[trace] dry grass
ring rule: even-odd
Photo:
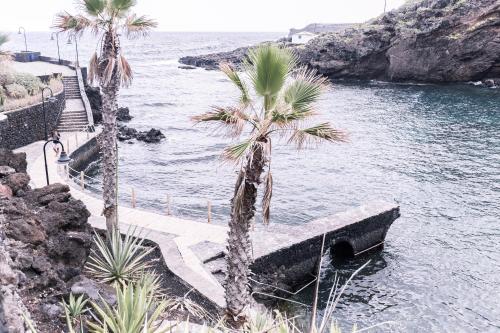
[[[14,110],[28,106],[37,104],[42,102],[42,96],[41,92],[32,96],[28,96],[24,98],[18,99],[7,98],[3,106],[0,106],[0,112],[10,111]],[[56,94],[60,93],[63,89],[63,84],[61,80],[52,78],[49,82],[48,86],[52,89],[53,93]]]

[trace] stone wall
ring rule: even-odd
[[[45,136],[44,121],[44,115],[41,101],[40,103],[16,110],[4,112],[0,114],[0,148],[15,149],[40,140],[43,140]],[[56,128],[59,117],[65,106],[65,93],[62,91],[54,96],[56,101],[50,102],[45,102],[46,115],[48,135],[50,136],[50,132]]]
[[[82,145],[72,152],[70,153],[70,157],[72,160],[69,165],[73,169],[79,171],[83,171],[91,163],[95,161],[99,158],[100,149],[98,144],[97,137],[94,137]]]

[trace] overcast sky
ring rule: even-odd
[[[299,28],[311,23],[356,23],[365,21],[382,13],[385,0],[246,0],[139,0],[135,9],[135,13],[147,15],[157,20],[159,24],[158,30],[163,31],[269,31],[284,32],[293,27]],[[60,11],[65,10],[75,14],[75,0],[16,0],[12,1],[0,0],[0,31],[16,31],[20,25],[25,27],[27,31],[46,31],[50,29],[55,14]],[[387,6],[388,10],[403,4],[406,0],[387,0]]]

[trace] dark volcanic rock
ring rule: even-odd
[[[423,0],[412,2],[357,27],[340,32],[322,34],[305,45],[293,47],[302,63],[333,79],[345,78],[360,79],[376,79],[392,81],[457,82],[485,80],[500,77],[500,2],[496,0]],[[213,69],[221,62],[231,62],[238,66],[246,55],[246,49],[239,49],[232,52],[227,52],[197,57],[185,57],[180,59],[182,63]]]
[[[85,87],[85,91],[88,98],[92,111],[94,121],[96,124],[102,122],[102,96],[99,87],[93,87],[88,85],[86,86]]]
[[[118,135],[117,133],[118,140],[123,141],[127,141],[135,138],[140,141],[143,141],[147,143],[157,143],[161,141],[161,140],[165,138],[164,134],[159,130],[153,128],[148,131],[137,131],[136,129],[128,127],[124,125],[120,125],[118,129]]]
[[[157,143],[164,139],[165,137],[161,131],[153,128],[152,129],[146,132],[139,132],[137,136],[137,140],[143,141],[147,143]]]
[[[248,47],[242,47],[235,50],[227,52],[215,53],[202,56],[188,56],[180,58],[179,62],[186,65],[200,67],[204,68],[208,70],[218,70],[220,62],[227,62],[237,66],[241,64],[245,58],[247,53],[250,48]]]
[[[71,197],[68,185],[56,184],[33,190],[28,186],[29,176],[19,171],[6,176],[4,172],[0,177],[0,182],[4,188],[13,189],[13,195],[5,197],[0,196],[0,269],[0,332],[5,323],[13,322],[22,313],[31,314],[41,327],[39,332],[52,332],[59,331],[52,326],[60,320],[60,309],[58,305],[61,296],[70,292],[70,280],[79,275],[90,252],[91,242],[91,228],[87,221],[90,214],[82,202]],[[16,165],[17,170],[25,168],[27,161],[16,159],[11,165]],[[13,156],[12,153],[1,151],[2,156]],[[7,271],[4,263],[7,263],[12,272]],[[16,315],[7,319],[8,314]],[[28,309],[22,307],[23,302]]]
[[[129,121],[133,118],[130,114],[129,108],[127,107],[119,107],[117,113],[117,120],[120,121]]]
[[[24,153],[14,153],[10,150],[2,148],[0,148],[0,165],[4,166],[8,166],[12,168],[17,172],[23,172],[25,173],[27,169],[26,154]]]

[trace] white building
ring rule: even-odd
[[[316,34],[310,32],[304,31],[293,34],[292,37],[291,35],[293,45],[294,44],[304,44],[306,43],[317,36]]]

